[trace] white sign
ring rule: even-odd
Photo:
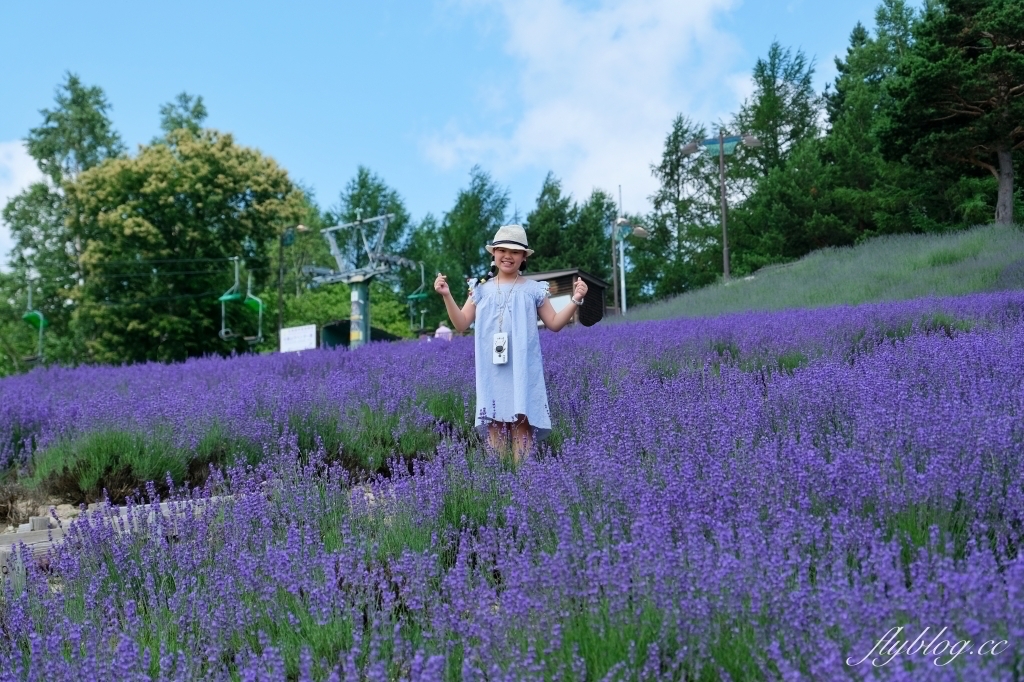
[[[556,313],[560,312],[564,308],[571,303],[571,294],[565,294],[558,296],[552,297],[549,299]]]
[[[317,326],[314,324],[302,326],[281,329],[280,336],[280,348],[281,352],[290,352],[314,349],[317,347]]]

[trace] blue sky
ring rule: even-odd
[[[210,114],[206,123],[275,158],[294,179],[313,189],[321,206],[332,206],[359,165],[367,166],[400,192],[415,219],[449,210],[472,165],[478,164],[509,190],[512,204],[524,215],[534,203],[548,170],[562,179],[565,189],[582,201],[595,187],[622,194],[625,211],[645,211],[655,183],[649,174],[674,115],[681,113],[709,123],[734,113],[750,91],[750,70],[774,39],[816,58],[818,90],[834,77],[833,56],[844,53],[850,32],[858,19],[871,28],[878,0],[603,0],[467,0],[347,2],[208,2],[144,3],[136,2],[0,2],[0,203],[39,176],[19,141],[42,120],[38,110],[53,106],[55,88],[68,69],[107,93],[114,125],[132,151],[158,134],[159,107],[183,90],[203,97]],[[0,224],[0,261],[6,260],[10,236]]]

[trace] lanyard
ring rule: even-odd
[[[499,308],[499,333],[502,333],[503,323],[503,319],[504,313],[508,306],[514,288],[518,281],[519,275],[516,278],[513,282],[507,295],[504,299]],[[502,295],[500,286],[495,280],[495,284],[498,290],[499,300],[501,299]]]

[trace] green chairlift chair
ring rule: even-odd
[[[240,291],[240,264],[239,259],[235,256],[234,260],[235,279],[234,284],[218,299],[221,303],[222,317],[221,329],[219,333],[220,338],[224,340],[229,340],[238,336],[231,329],[227,327],[226,310],[226,303],[241,301],[243,297]]]
[[[258,330],[256,336],[247,336],[243,339],[252,346],[263,341],[263,336],[262,329],[264,305],[261,299],[255,296],[252,292],[252,273],[250,272],[248,278],[247,290],[243,305],[257,312],[258,316]]]
[[[249,345],[254,345],[263,341],[262,325],[263,321],[264,304],[262,300],[253,294],[252,285],[252,272],[249,273],[246,293],[243,295],[240,289],[240,258],[234,257],[235,271],[235,282],[219,299],[222,311],[222,322],[219,337],[224,340],[230,340],[236,338],[240,335],[231,330],[227,325],[226,309],[228,303],[240,302],[245,306],[255,311],[258,316],[258,327],[256,335],[242,337]]]
[[[41,310],[33,310],[32,301],[32,285],[29,281],[28,288],[28,295],[27,310],[22,316],[22,320],[38,331],[37,352],[35,356],[29,356],[22,359],[29,364],[43,361],[43,330],[49,324]]]
[[[421,273],[421,285],[413,292],[406,297],[409,308],[410,320],[410,330],[414,333],[423,331],[424,322],[425,308],[420,309],[420,327],[417,329],[414,318],[416,305],[423,302],[429,297],[429,293],[425,289],[425,280],[424,265],[422,261],[418,263]]]

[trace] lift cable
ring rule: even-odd
[[[118,260],[105,260],[94,263],[91,265],[133,264],[162,263],[181,263],[204,262],[223,262],[233,260],[233,257],[220,257],[218,258],[191,258],[169,259],[140,259]]]
[[[151,303],[185,299],[205,297],[216,295],[216,291],[211,290],[206,292],[162,297],[154,297],[128,301],[117,301],[113,302],[107,301],[102,302],[102,305],[109,307],[123,307]]]
[[[92,277],[115,278],[142,277],[186,276],[199,275],[207,275],[224,274],[222,269],[215,270],[177,271],[163,271],[155,270],[148,272],[124,273],[94,273]],[[247,272],[255,272],[273,269],[267,265],[262,267],[246,268]]]

